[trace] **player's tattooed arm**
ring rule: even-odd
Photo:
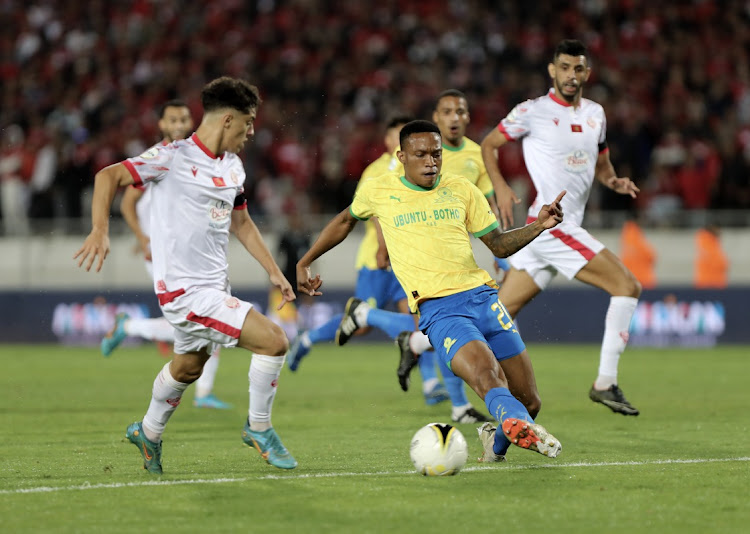
[[[503,232],[497,228],[480,238],[496,257],[504,258],[513,254],[532,241],[545,230],[552,228],[563,221],[563,212],[560,202],[567,192],[563,190],[551,204],[542,206],[537,219],[531,223],[521,228]]]

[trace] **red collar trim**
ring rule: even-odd
[[[565,107],[570,107],[573,105],[556,96],[554,89],[550,89],[549,93],[548,91],[548,96],[556,103]]]
[[[193,133],[191,138],[196,144],[206,155],[212,159],[219,159],[211,150],[206,147],[202,141],[198,138],[197,133]]]

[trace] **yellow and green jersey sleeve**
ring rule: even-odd
[[[374,223],[368,220],[365,224],[365,234],[359,247],[355,262],[355,268],[358,270],[362,268],[373,270],[377,269],[376,255],[378,248],[377,232]],[[363,182],[368,179],[377,177],[388,173],[393,165],[392,159],[394,159],[391,154],[385,153],[365,168],[357,186],[358,191]]]
[[[487,272],[477,266],[468,234],[480,237],[498,227],[498,223],[486,199],[479,189],[461,176],[443,173],[432,189],[426,190],[409,182],[395,171],[361,183],[350,207],[350,214],[361,220],[378,217],[389,252],[392,268],[408,297],[410,309],[416,313],[419,301],[450,295],[486,284],[495,286],[494,280]]]

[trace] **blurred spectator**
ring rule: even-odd
[[[750,209],[750,150],[740,150],[733,139],[722,143],[721,148],[721,158],[722,164],[716,192],[717,197],[713,207],[720,207],[746,210]]]
[[[28,216],[29,194],[29,183],[32,176],[34,164],[34,155],[25,144],[25,136],[21,127],[13,123],[2,133],[2,148],[0,152],[0,193],[4,228],[6,234],[25,234],[29,231]]]
[[[722,248],[719,228],[714,225],[709,225],[705,228],[697,231],[695,240],[696,248],[696,255],[694,275],[694,287],[699,288],[725,288],[728,284],[729,261]]]
[[[690,209],[709,209],[712,194],[716,186],[716,181],[719,176],[720,168],[717,152],[708,142],[695,140],[686,152],[684,163],[676,172],[675,176],[683,208]]]
[[[648,241],[639,224],[633,219],[625,221],[621,232],[620,257],[627,268],[631,271],[641,284],[644,289],[653,289],[656,285],[656,278],[654,269],[657,257],[655,250]]]
[[[56,143],[57,136],[56,132],[52,132],[52,138],[43,128],[39,127],[30,132],[29,139],[29,148],[34,155],[33,170],[30,182],[31,196],[28,214],[31,219],[51,219],[55,213],[54,201],[52,187],[57,173],[58,155],[58,147]]]
[[[679,196],[679,189],[672,170],[666,166],[654,161],[646,182],[637,200],[647,215],[648,220],[659,225],[669,223],[681,208],[681,200]]]
[[[61,188],[62,215],[81,217],[81,195],[90,185],[93,171],[155,142],[154,115],[158,103],[180,95],[195,109],[202,84],[221,73],[247,77],[261,88],[265,101],[263,115],[257,126],[258,145],[245,149],[250,195],[268,193],[266,180],[289,179],[313,209],[338,210],[350,201],[353,185],[379,143],[380,127],[373,118],[399,112],[428,117],[435,87],[456,87],[473,103],[470,137],[483,138],[494,120],[525,99],[545,92],[551,47],[564,36],[584,40],[595,59],[588,91],[606,109],[612,162],[650,193],[635,202],[597,190],[593,203],[606,210],[677,204],[676,208],[747,208],[750,201],[747,166],[750,156],[750,13],[743,2],[665,0],[656,4],[641,0],[622,2],[450,2],[442,4],[414,1],[311,2],[307,0],[183,2],[147,0],[125,0],[118,2],[4,2],[0,22],[6,30],[0,38],[0,130],[15,124],[30,133],[40,123],[63,136],[55,142],[58,172],[55,187]],[[506,162],[518,193],[532,200],[520,153]],[[720,145],[728,138],[738,147],[718,157],[709,139]]]
[[[72,133],[71,142],[63,146],[56,182],[62,188],[63,212],[64,216],[70,219],[81,219],[83,212],[83,201],[82,194],[85,189],[93,186],[94,169],[92,160],[94,152],[94,148],[90,141],[86,130],[79,128]]]

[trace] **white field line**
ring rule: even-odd
[[[414,474],[413,470],[405,471],[389,471],[356,473],[352,472],[320,473],[311,474],[265,475],[254,477],[241,477],[174,480],[153,480],[123,483],[115,483],[93,484],[86,483],[78,485],[54,487],[45,486],[4,490],[0,490],[0,495],[48,493],[66,491],[74,491],[139,487],[234,483],[259,480],[293,480],[327,478],[354,477],[370,477]],[[508,464],[465,467],[462,472],[482,471],[491,469],[516,470],[557,468],[575,468],[610,467],[626,466],[631,467],[678,464],[701,464],[727,462],[750,462],[750,457],[736,457],[734,458],[677,459],[668,459],[648,461],[594,462],[553,463],[529,465],[506,465]]]

